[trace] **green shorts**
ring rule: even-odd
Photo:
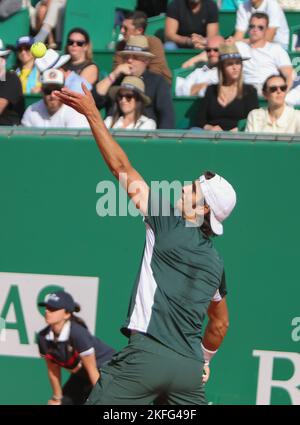
[[[86,403],[88,405],[146,405],[157,404],[180,405],[203,405],[207,403],[202,382],[203,362],[180,355],[145,334],[137,333],[130,337],[129,345],[113,356],[111,361],[103,365],[101,369],[101,377],[93,389]]]

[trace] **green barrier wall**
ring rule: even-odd
[[[231,324],[225,341],[212,363],[212,374],[207,389],[208,400],[217,404],[255,404],[257,396],[260,403],[287,404],[299,402],[300,364],[299,345],[293,320],[300,315],[298,274],[299,270],[299,216],[300,142],[283,142],[264,139],[238,140],[236,134],[234,139],[223,140],[212,134],[212,138],[190,139],[183,134],[165,132],[160,138],[141,133],[139,140],[132,136],[120,141],[133,164],[149,183],[153,180],[192,180],[204,169],[215,170],[227,177],[235,186],[238,196],[237,208],[225,225],[225,235],[214,241],[225,261],[229,293],[228,298]],[[96,213],[96,204],[100,195],[95,192],[98,181],[113,180],[98,152],[94,142],[90,136],[65,135],[58,131],[56,136],[25,135],[19,130],[20,135],[0,136],[0,188],[1,198],[0,221],[0,272],[85,276],[98,276],[100,280],[96,334],[119,350],[127,341],[118,331],[126,313],[131,290],[138,267],[144,242],[144,226],[140,218],[124,217],[99,217]],[[51,394],[43,360],[10,356],[0,356],[0,404],[44,404]],[[273,387],[268,398],[271,379],[278,380],[277,387]],[[20,316],[24,299],[17,308]],[[280,388],[282,381],[286,381],[287,389]],[[29,300],[32,288],[28,285]],[[0,287],[0,306],[3,301]],[[23,316],[25,328],[27,318]]]

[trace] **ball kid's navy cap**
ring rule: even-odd
[[[38,303],[39,306],[44,307],[48,307],[59,310],[60,309],[64,309],[70,313],[75,312],[79,312],[80,308],[79,304],[75,302],[72,296],[68,293],[64,291],[58,291],[49,294],[46,296],[44,301]]]

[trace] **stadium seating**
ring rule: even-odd
[[[113,0],[108,4],[104,4],[96,0],[91,0],[82,10],[82,0],[68,0],[65,16],[64,40],[66,40],[67,33],[72,27],[77,26],[88,28],[93,43],[94,51],[94,61],[100,68],[102,77],[111,70],[114,50],[108,50],[106,47],[111,40],[112,33],[112,29],[114,25],[114,12],[116,8],[129,9],[134,9],[135,5],[135,0]],[[185,69],[180,68],[183,63],[195,54],[195,50],[191,49],[181,49],[176,51],[170,51],[166,52],[167,60],[169,66],[173,71],[173,77],[172,92],[176,121],[176,128],[188,128],[195,124],[195,120],[201,101],[198,97],[175,97],[175,82],[177,76],[186,76],[195,68]],[[1,35],[7,43],[14,44],[17,37],[25,34],[29,32],[29,18],[27,10],[23,10],[1,23]],[[149,18],[148,22],[147,33],[163,38],[163,31],[165,20],[165,15],[161,15]],[[235,12],[229,11],[222,11],[220,14],[220,20],[221,32],[226,35],[230,35],[234,28]],[[299,29],[300,12],[293,12],[285,11],[291,28],[291,34]],[[299,75],[300,73],[300,52],[290,52],[290,56]],[[40,99],[41,95],[31,94],[25,96],[25,101],[26,107]],[[266,103],[261,98],[260,102],[263,107]],[[101,37],[99,37],[99,28],[101,24]],[[13,55],[11,55],[10,64],[14,60]],[[105,20],[100,18],[105,16]]]
[[[67,35],[70,29],[74,27],[82,27],[88,30],[95,50],[105,49],[111,40],[115,21],[115,9],[120,8],[127,10],[131,10],[135,8],[136,0],[111,0],[108,2],[104,2],[97,0],[90,0],[84,4],[84,9],[82,0],[68,0],[65,13],[63,40],[63,45],[65,45]]]
[[[28,9],[24,9],[19,11],[19,12],[4,20],[1,20],[0,25],[1,30],[0,34],[0,38],[4,41],[5,44],[11,44],[15,45],[16,41],[19,37],[24,35],[29,34],[30,25]]]

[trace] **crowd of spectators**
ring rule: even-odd
[[[299,113],[292,108],[300,103],[300,79],[292,65],[288,49],[290,37],[290,29],[283,9],[287,0],[206,0],[138,1],[136,10],[128,13],[123,17],[120,27],[120,37],[116,45],[112,68],[103,74],[93,59],[93,48],[88,29],[79,27],[71,29],[67,35],[65,46],[61,46],[63,17],[68,0],[42,0],[33,6],[30,0],[22,0],[23,7],[29,7],[31,19],[31,33],[18,38],[13,46],[5,47],[4,40],[0,40],[0,125],[23,125],[29,127],[88,127],[87,122],[74,111],[62,105],[52,92],[65,86],[82,94],[82,82],[91,91],[99,109],[105,111],[107,128],[138,129],[175,129],[175,119],[172,90],[175,96],[186,96],[201,97],[197,118],[191,127],[200,131],[237,131],[241,120],[247,120],[246,131],[299,132]],[[182,64],[182,69],[187,71],[185,76],[179,75],[172,84],[172,73],[166,60],[166,51],[182,48],[194,49],[195,54]],[[166,13],[164,41],[153,35],[146,35],[147,16],[155,16],[161,13]],[[219,20],[219,9],[236,11],[236,23],[231,36],[226,38],[220,33]],[[45,56],[39,59],[33,57],[29,49],[35,41],[47,42],[48,49]],[[41,98],[24,111],[24,95],[40,94]],[[15,63],[12,69],[7,69],[7,59],[13,50],[15,55]],[[300,39],[294,43],[295,50],[300,49]],[[266,108],[259,108],[259,101],[264,100]],[[290,1],[288,7],[296,9]]]

